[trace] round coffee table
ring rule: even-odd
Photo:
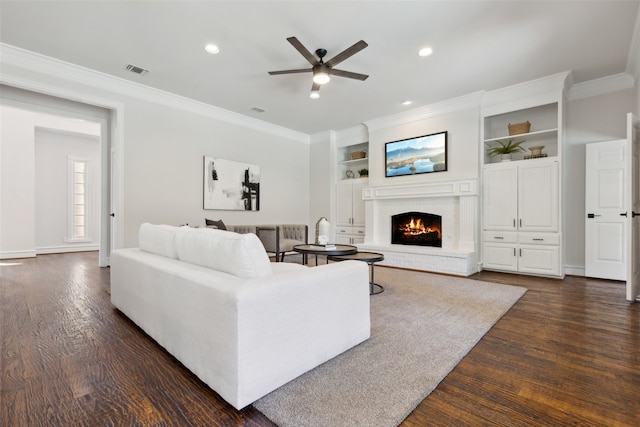
[[[327,255],[328,257],[333,256],[353,254],[357,253],[357,247],[351,245],[337,244],[335,245],[335,249],[318,249],[315,245],[309,244],[304,244],[300,245],[295,245],[292,250],[303,254],[303,264],[305,263],[305,259],[307,254],[312,254],[316,255],[316,265],[318,265],[317,258],[318,255]]]
[[[358,252],[350,254],[329,256],[328,259],[337,261],[352,260],[356,260],[366,262],[370,265],[370,295],[378,294],[383,292],[384,288],[380,285],[374,282],[374,262],[384,261],[384,255],[379,253],[367,252]]]

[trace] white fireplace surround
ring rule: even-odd
[[[360,251],[378,252],[384,254],[385,260],[380,264],[406,268],[438,272],[464,276],[468,276],[478,271],[477,237],[478,209],[478,185],[475,179],[433,183],[369,187],[363,188],[363,197],[365,204],[365,242],[358,245]],[[391,216],[412,211],[424,212],[442,216],[442,248],[391,244]]]

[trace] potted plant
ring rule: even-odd
[[[489,146],[487,153],[490,156],[501,156],[501,161],[511,161],[511,154],[519,152],[523,152],[526,150],[520,145],[525,142],[524,140],[520,141],[514,141],[514,139],[507,139],[509,140],[496,141],[498,145],[493,146]]]
[[[368,177],[368,170],[367,168],[363,168],[358,171],[360,177]]]

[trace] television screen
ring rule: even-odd
[[[447,131],[385,143],[385,177],[401,176],[435,172],[447,171]]]

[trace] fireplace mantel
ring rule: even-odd
[[[449,197],[472,196],[477,196],[477,180],[471,179],[469,180],[459,180],[434,183],[403,185],[398,185],[371,187],[367,187],[363,189],[363,200],[390,199],[419,198],[430,197]]]
[[[474,179],[454,180],[432,183],[364,187],[362,196],[365,203],[365,240],[363,244],[358,245],[359,249],[383,253],[385,257],[383,264],[420,270],[426,270],[466,276],[477,272],[477,251],[478,193],[478,182]],[[405,245],[391,244],[391,215],[409,211],[418,211],[432,213],[442,216],[443,234],[443,248],[412,247]]]

